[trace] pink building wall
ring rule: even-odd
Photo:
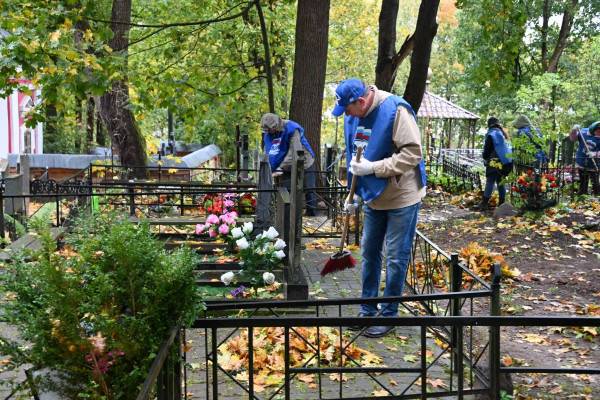
[[[15,91],[7,98],[0,98],[0,158],[6,158],[9,153],[21,154],[43,154],[43,129],[41,123],[32,129],[25,126],[25,114],[33,105],[41,92],[32,87],[32,93],[31,95]]]

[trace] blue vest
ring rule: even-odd
[[[589,156],[588,158],[586,152],[588,148],[590,152],[595,152],[600,151],[600,137],[592,136],[588,128],[582,128],[578,137],[579,146],[577,150],[576,157],[576,163],[581,167],[594,169],[594,163]],[[587,149],[583,142],[587,145]],[[596,163],[598,164],[597,158]]]
[[[576,154],[576,164],[582,167],[586,167],[586,158],[587,158],[585,145],[584,145],[583,141],[590,139],[589,132],[587,128],[582,128],[578,134],[578,143],[579,145]]]
[[[371,161],[377,161],[390,157],[395,151],[395,146],[393,142],[393,127],[398,106],[404,106],[416,118],[414,111],[409,103],[399,96],[392,95],[387,98],[365,117],[361,118],[350,116],[345,116],[344,129],[346,148],[346,157],[348,172],[348,183],[352,178],[350,171],[350,162],[356,153],[357,146],[366,146],[362,156]],[[373,174],[363,176],[359,176],[357,180],[357,193],[367,204],[381,195],[389,183],[389,178],[378,178]],[[422,186],[426,186],[426,177],[424,159],[418,165]]]
[[[272,135],[266,132],[263,136],[265,151],[269,157],[269,161],[272,171],[276,170],[280,165],[284,159],[289,149],[290,141],[295,131],[298,130],[300,135],[300,139],[301,143],[312,156],[315,157],[315,155],[307,140],[304,135],[304,130],[299,124],[289,119],[284,126],[284,130],[278,135]]]
[[[500,160],[503,165],[508,164],[512,162],[512,146],[506,141],[504,136],[502,132],[499,128],[494,127],[489,130],[487,134],[491,137],[494,145],[494,150],[497,156]]]
[[[538,144],[537,139],[542,139],[542,135],[538,128],[533,133],[529,126],[524,126],[526,127],[519,128],[516,135],[525,135],[535,147],[537,151],[534,156],[537,161],[541,163],[548,163],[549,159],[539,143]],[[535,137],[533,136],[535,132]]]

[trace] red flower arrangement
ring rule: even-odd
[[[204,195],[200,203],[200,211],[207,214],[213,214],[220,215],[236,211],[239,214],[252,214],[255,212],[256,204],[256,198],[250,193],[245,193],[240,196],[235,193],[225,193],[223,194],[212,193]]]
[[[559,184],[558,178],[553,173],[547,173],[537,174],[531,169],[526,172],[521,174],[517,179],[516,184],[511,188],[512,192],[519,194],[524,203],[526,208],[533,209],[540,209],[544,203],[544,201],[558,190]]]

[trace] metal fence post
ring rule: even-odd
[[[463,327],[453,326],[451,330],[451,344],[453,351],[453,362],[456,368],[457,380],[457,388],[459,399],[462,399],[463,383]],[[451,284],[451,290],[454,294],[460,292],[462,288],[462,267],[461,269],[459,258],[457,253],[453,253],[450,260],[451,266],[451,274],[450,278]],[[452,299],[451,316],[461,316],[461,299],[459,298]]]
[[[489,359],[490,383],[490,399],[495,400],[500,399],[500,326],[489,326],[489,340],[490,344]],[[490,313],[491,316],[499,316],[501,312],[500,294],[501,269],[500,264],[496,263],[493,266],[493,276],[491,286]]]
[[[129,181],[127,186],[127,190],[129,194],[129,201],[130,211],[129,211],[131,216],[135,216],[135,200],[134,189],[132,183],[132,181]]]
[[[59,227],[60,225],[60,198],[58,192],[58,187],[56,187],[56,193],[55,197],[56,205],[56,227]]]
[[[184,187],[182,184],[180,187],[180,215],[183,216],[185,215],[184,208],[185,210],[184,192]]]

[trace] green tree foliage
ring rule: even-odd
[[[106,42],[111,32],[104,24],[91,24],[83,31],[78,24],[90,15],[105,16],[110,14],[110,3],[106,1],[64,1],[54,2],[39,0],[24,2],[16,0],[8,0],[0,3],[0,27],[5,33],[0,41],[0,96],[6,96],[17,88],[28,94],[27,81],[43,89],[43,101],[38,103],[31,111],[27,123],[30,127],[46,120],[49,108],[55,109],[58,135],[47,139],[47,149],[51,151],[62,151],[74,148],[75,139],[80,132],[80,127],[75,121],[75,114],[85,96],[100,95],[105,91],[111,79],[118,75],[118,66]],[[76,41],[76,34],[78,30],[80,34]]]
[[[152,21],[158,25],[165,21],[206,20],[221,18],[243,12],[240,17],[220,22],[163,28],[137,28],[132,32],[130,54],[131,82],[137,117],[144,131],[150,133],[165,127],[166,109],[172,109],[178,124],[177,138],[189,142],[218,143],[224,151],[234,151],[235,124],[252,133],[254,143],[260,139],[258,124],[261,113],[268,111],[264,56],[259,21],[253,3],[225,0],[197,2],[199,1],[136,2],[135,14],[139,20]],[[263,1],[263,10],[268,26],[273,69],[275,76],[276,111],[287,114],[288,74],[293,58],[293,35],[294,7],[291,1]]]
[[[593,79],[582,78],[581,71],[593,77],[599,68],[592,61],[595,57],[592,49],[598,35],[598,20],[593,17],[598,14],[600,3],[592,0],[540,0],[525,2],[514,0],[462,0],[457,2],[456,23],[444,24],[444,1],[440,13],[440,28],[432,61],[433,78],[432,89],[485,117],[492,114],[501,117],[507,126],[518,113],[525,113],[551,139],[559,139],[572,123],[584,123],[594,111]]]
[[[218,0],[204,1],[159,1],[141,0],[133,2],[133,17],[130,35],[129,61],[126,69],[106,44],[111,37],[110,24],[111,2],[107,0],[98,1],[68,0],[57,1],[35,0],[25,3],[15,0],[1,2],[1,27],[10,34],[1,41],[0,94],[5,95],[20,85],[18,79],[27,79],[43,88],[43,101],[33,112],[30,124],[45,120],[47,106],[56,107],[59,134],[48,143],[50,148],[60,151],[75,151],[76,136],[83,134],[75,119],[77,109],[87,96],[99,96],[127,71],[133,110],[147,139],[165,126],[166,109],[172,109],[178,123],[178,139],[205,143],[217,142],[226,150],[233,147],[235,125],[254,133],[254,139],[259,140],[258,120],[261,113],[267,111],[264,56],[257,14],[253,1]],[[293,26],[296,5],[290,0],[269,0],[262,2],[269,32],[278,111],[287,114],[288,75],[293,57]],[[77,27],[85,26],[79,41],[75,40]]]

